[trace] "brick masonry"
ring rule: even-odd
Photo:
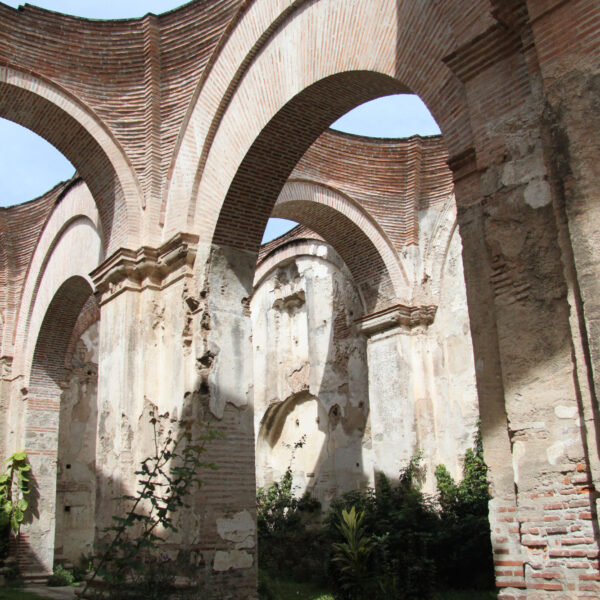
[[[243,358],[251,356],[248,304],[264,224],[272,213],[294,217],[333,245],[348,266],[375,321],[436,303],[443,291],[439,268],[456,221],[460,236],[486,459],[491,468],[491,527],[502,599],[598,597],[598,375],[600,371],[597,209],[600,161],[598,104],[600,8],[596,0],[451,0],[447,2],[299,0],[198,0],[163,15],[111,22],[77,19],[29,6],[16,10],[0,4],[0,113],[47,138],[73,162],[84,182],[63,183],[37,201],[0,211],[1,439],[6,450],[27,445],[49,495],[55,485],[56,423],[60,395],[54,375],[64,367],[77,318],[92,290],[91,271],[102,290],[98,392],[102,469],[112,475],[99,497],[128,486],[128,471],[145,448],[144,428],[137,425],[149,403],[180,415],[190,408],[213,416],[237,444],[217,447],[227,475],[206,485],[206,504],[195,507],[203,542],[184,540],[190,562],[214,574],[221,596],[253,597],[255,547],[220,537],[214,522],[253,513],[252,420],[247,403],[253,380]],[[340,115],[361,102],[384,94],[408,91],[420,94],[439,123],[443,138],[382,142],[322,132]],[[52,527],[25,532],[43,550],[36,568],[48,570],[52,560]],[[435,214],[437,236],[425,237],[423,226]],[[295,193],[309,188],[320,192],[308,199]],[[66,247],[76,239],[78,247],[69,260]]]

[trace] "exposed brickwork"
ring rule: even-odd
[[[320,136],[296,165],[289,179],[308,179],[331,186],[351,196],[376,220],[398,250],[407,245],[418,243],[418,211],[442,203],[452,191],[452,176],[447,164],[447,152],[442,138],[438,136],[424,138],[416,136],[403,140],[389,140],[366,138],[339,133],[331,130]]]
[[[145,198],[158,200],[181,124],[195,88],[215,46],[242,2],[238,0],[218,0],[214,2],[196,2],[159,16],[149,15],[143,18],[114,21],[90,20],[60,14],[28,5],[17,10],[0,4],[0,19],[3,25],[0,41],[0,56],[14,65],[51,79],[78,97],[99,116],[124,148],[142,183]],[[52,139],[52,132],[46,129],[37,133]],[[73,151],[56,144],[68,157]],[[32,43],[32,39],[43,41],[43,51],[38,43]],[[35,123],[34,130],[44,124]]]
[[[62,182],[39,198],[20,205],[8,208],[0,208],[0,260],[2,264],[0,271],[0,309],[2,316],[0,323],[3,330],[6,323],[13,325],[16,321],[24,283],[33,253],[44,225],[56,203],[72,182]],[[2,348],[11,348],[13,340],[2,338]],[[13,328],[9,327],[8,332],[14,332]]]
[[[401,293],[403,282],[425,286],[423,270],[408,273],[404,259],[421,243],[419,218],[429,210],[444,216],[451,188],[450,164],[456,195],[486,456],[491,468],[491,522],[500,599],[591,598],[599,596],[597,503],[600,478],[598,393],[600,365],[600,265],[597,249],[599,167],[600,8],[596,0],[487,0],[435,2],[383,0],[274,2],[270,0],[198,0],[164,15],[112,22],[77,19],[28,6],[18,11],[0,4],[0,113],[41,134],[73,161],[90,190],[99,212],[107,266],[113,253],[141,257],[135,267],[106,275],[106,308],[116,318],[103,326],[116,344],[105,343],[99,395],[134,415],[135,394],[165,356],[180,364],[229,344],[216,361],[237,360],[212,377],[185,367],[176,384],[180,393],[207,395],[229,438],[215,447],[224,475],[206,483],[207,513],[199,517],[208,536],[197,547],[208,573],[215,549],[225,552],[231,545],[214,532],[218,508],[253,510],[252,435],[246,408],[249,387],[230,388],[232,371],[243,378],[242,342],[253,268],[264,226],[272,211],[302,221],[304,226],[265,248],[260,256],[314,233],[333,245],[351,269],[369,309],[379,311]],[[0,211],[0,303],[3,344],[17,355],[37,340],[32,372],[12,372],[10,355],[2,365],[11,406],[25,406],[23,439],[38,469],[56,454],[57,392],[73,333],[98,316],[92,301],[76,321],[91,291],[83,276],[60,289],[41,328],[16,341],[13,331],[30,316],[18,314],[23,285],[39,236],[65,186],[32,203]],[[408,89],[422,96],[439,123],[445,137],[386,142],[322,132],[339,116],[362,101]],[[180,247],[148,264],[143,261],[176,234],[199,235],[196,279],[192,286],[192,267],[164,283],[161,276],[182,258]],[[252,597],[256,571],[246,568],[216,575],[214,580],[243,597]],[[164,312],[176,305],[185,313],[169,316],[186,343],[160,335]],[[286,186],[322,188],[343,199],[286,196]],[[153,314],[148,348],[136,336],[150,306]],[[111,277],[131,280],[120,292]],[[52,474],[43,483],[51,496]],[[123,424],[122,443],[131,443]],[[173,281],[182,285],[171,298]]]

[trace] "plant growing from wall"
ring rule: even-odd
[[[7,466],[6,471],[0,475],[0,531],[5,532],[3,536],[7,552],[8,548],[8,539],[11,532],[18,539],[20,528],[29,507],[27,497],[30,492],[30,474],[31,468],[25,451],[19,451],[12,454],[6,462]]]
[[[174,574],[170,568],[168,556],[159,552],[162,539],[157,532],[162,530],[178,532],[173,519],[177,511],[188,506],[186,499],[192,491],[203,484],[198,474],[204,469],[214,470],[218,468],[214,463],[202,459],[208,444],[223,434],[202,423],[185,427],[180,435],[175,437],[169,428],[161,442],[162,421],[166,420],[169,415],[157,416],[152,415],[150,420],[154,436],[154,454],[142,461],[139,469],[135,473],[138,477],[136,495],[126,495],[118,498],[131,506],[124,516],[113,516],[114,524],[104,530],[112,535],[112,540],[94,561],[94,568],[82,592],[82,598],[91,593],[90,586],[98,574],[102,576],[108,587],[108,597],[129,598],[166,598],[172,590]],[[197,435],[192,434],[196,427],[202,432]]]

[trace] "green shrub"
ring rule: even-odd
[[[370,558],[375,545],[373,539],[366,534],[361,524],[364,516],[363,512],[357,512],[354,506],[348,511],[343,508],[337,528],[345,541],[333,544],[333,553],[332,562],[336,563],[340,573],[340,586],[346,597],[359,599],[368,597],[371,592],[374,583]]]
[[[343,511],[355,506],[363,515],[364,534],[370,536],[374,545],[370,563],[375,586],[366,586],[362,596],[356,595],[356,591],[349,591],[344,584],[344,576],[333,559],[330,565],[330,575],[336,598],[352,600],[356,598],[385,599],[431,598],[435,589],[436,569],[433,542],[440,520],[432,502],[421,493],[417,481],[420,476],[420,456],[415,456],[401,473],[398,484],[391,484],[383,474],[378,475],[376,490],[369,489],[365,492],[351,492],[333,503],[331,511],[326,520],[329,536],[336,541],[340,538],[336,525]]]
[[[268,575],[317,580],[327,578],[337,600],[384,600],[433,599],[438,590],[446,588],[487,590],[494,588],[493,562],[488,519],[488,495],[487,470],[483,457],[481,438],[477,435],[475,448],[466,452],[464,460],[464,479],[457,485],[443,465],[435,469],[439,492],[437,500],[424,495],[420,488],[423,474],[420,455],[415,456],[401,473],[397,483],[392,483],[382,474],[378,475],[376,488],[349,492],[334,501],[321,529],[311,527],[301,507],[310,505],[310,499],[296,500],[292,492],[292,471],[290,466],[281,480],[258,492],[259,565]],[[266,587],[262,597],[269,598]]]
[[[488,589],[494,587],[494,573],[488,514],[489,495],[487,477],[487,467],[484,461],[481,436],[478,432],[474,449],[467,450],[464,460],[464,479],[457,485],[443,465],[438,466],[435,473],[439,493],[440,513],[441,521],[437,548],[440,581],[447,587],[459,589]]]
[[[75,579],[72,572],[61,565],[59,565],[54,568],[53,574],[48,580],[48,585],[52,587],[59,587],[70,586],[75,583]]]
[[[281,480],[257,491],[257,518],[259,557],[259,568],[275,574],[285,573],[287,577],[304,581],[324,582],[327,577],[326,569],[328,545],[321,529],[315,522],[315,516],[321,505],[307,493],[299,499],[294,496],[292,488],[292,472],[289,466]]]
[[[30,474],[31,468],[25,451],[14,452],[8,459],[6,471],[0,475],[0,528],[9,537],[11,532],[18,537],[21,525],[29,506],[26,496],[30,493]]]

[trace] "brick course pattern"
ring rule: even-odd
[[[460,234],[485,452],[490,469],[490,520],[501,599],[594,598],[599,596],[598,533],[600,347],[600,261],[598,245],[600,170],[600,4],[595,0],[450,0],[443,2],[399,0],[197,0],[165,14],[118,21],[89,21],[28,6],[16,10],[0,3],[0,114],[37,132],[66,154],[80,175],[26,205],[0,210],[0,446],[5,452],[23,445],[30,450],[47,494],[53,494],[61,375],[79,330],[100,316],[99,415],[98,447],[107,481],[98,498],[109,498],[127,487],[128,473],[147,441],[138,423],[151,405],[178,415],[210,414],[229,437],[212,449],[223,475],[209,481],[192,514],[200,537],[174,541],[192,565],[213,577],[215,597],[254,598],[256,551],[250,526],[235,538],[223,523],[252,523],[254,489],[251,390],[248,308],[257,257],[265,258],[275,245],[259,248],[264,225],[271,214],[297,219],[305,229],[290,234],[288,241],[316,236],[331,244],[346,263],[361,292],[369,322],[388,328],[391,315],[427,314],[432,321],[443,284],[440,276],[454,230]],[[367,140],[325,131],[336,118],[363,101],[398,91],[418,93],[436,117],[444,136],[391,141]],[[32,571],[47,572],[52,562],[53,519],[46,527],[28,530],[23,559]],[[91,299],[92,273],[101,296],[98,308]],[[80,240],[69,261],[65,248],[68,238]],[[27,546],[41,548],[36,559]]]

